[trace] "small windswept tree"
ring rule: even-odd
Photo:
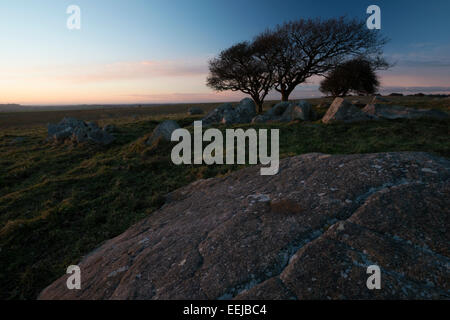
[[[273,86],[273,71],[271,67],[267,62],[265,48],[267,47],[261,43],[257,44],[246,42],[241,42],[223,51],[215,58],[209,61],[209,69],[210,73],[207,79],[207,85],[217,91],[222,91],[229,90],[242,92],[251,96],[261,114],[263,109],[263,103],[265,98]]]
[[[351,92],[362,95],[366,95],[375,93],[379,86],[378,78],[375,72],[375,67],[371,62],[360,57],[342,63],[336,67],[326,75],[324,80],[320,83],[320,91],[326,94],[330,94],[334,97],[342,97],[347,95]]]

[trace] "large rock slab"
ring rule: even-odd
[[[431,109],[421,109],[409,108],[401,106],[378,104],[367,104],[362,111],[379,119],[413,119],[422,118],[445,119],[449,117],[449,115],[442,111]]]
[[[257,166],[244,169],[223,177],[197,181],[168,195],[166,204],[161,208],[117,237],[108,241],[80,261],[82,290],[68,290],[65,284],[68,275],[64,275],[40,293],[39,299],[333,299],[425,299],[450,298],[449,266],[450,262],[450,235],[448,231],[450,212],[450,161],[424,153],[404,152],[354,155],[307,154],[281,160],[279,174],[272,176],[261,176]],[[366,285],[368,266],[374,264],[381,268],[381,290],[369,290]]]
[[[331,105],[322,119],[322,123],[343,122],[348,123],[360,121],[370,120],[376,117],[363,112],[357,107],[345,99],[343,98],[336,98]]]

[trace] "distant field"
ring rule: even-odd
[[[101,109],[83,110],[68,110],[46,111],[7,112],[0,113],[0,128],[4,128],[25,127],[43,125],[47,123],[58,122],[65,117],[72,117],[83,120],[98,121],[108,119],[119,119],[128,118],[136,120],[143,117],[186,113],[191,106],[199,106],[208,111],[215,108],[220,103],[211,103],[207,104],[190,104],[158,106],[138,107],[133,106],[127,107],[118,107]]]
[[[164,195],[197,179],[223,176],[242,167],[237,165],[174,165],[170,159],[172,144],[167,143],[151,146],[144,144],[145,140],[162,118],[175,118],[181,126],[187,126],[200,117],[187,117],[186,112],[190,105],[173,105],[162,107],[73,111],[29,112],[0,115],[0,299],[33,299],[47,285],[64,273],[67,266],[78,262],[81,257],[94,249],[104,241],[120,234],[130,226],[159,208],[164,202]],[[285,157],[312,152],[336,154],[366,153],[396,151],[424,151],[450,158],[450,120],[423,120],[370,121],[351,124],[323,124],[319,121],[263,124],[246,124],[233,127],[276,128],[280,130],[280,157]],[[44,123],[60,121],[65,115],[86,120],[99,120],[100,124],[113,123],[117,126],[116,141],[109,146],[73,145],[67,144],[55,145],[44,142],[47,135]],[[449,111],[449,100],[415,97],[390,98],[391,103],[417,107],[430,107]],[[194,104],[209,111],[218,104]],[[327,99],[309,99],[314,106]],[[363,105],[368,98],[350,97],[351,100],[359,100]],[[324,114],[327,108],[316,108],[319,114]],[[266,108],[276,102],[268,101]],[[225,130],[226,126],[220,125],[219,130]]]
[[[186,114],[188,109],[193,106],[197,106],[201,108],[206,112],[211,110],[222,103],[194,103],[190,104],[158,105],[156,106],[122,106],[107,108],[89,109],[92,107],[79,107],[87,109],[81,110],[32,111],[18,112],[0,112],[0,128],[16,128],[43,125],[50,123],[58,122],[64,117],[72,117],[84,120],[98,121],[112,119],[118,119],[129,118],[135,120],[147,117],[151,117],[167,115],[179,115]],[[445,111],[450,111],[450,98],[420,97],[407,96],[405,97],[383,97],[389,100],[388,104],[400,105],[417,108],[433,108]],[[305,99],[315,106],[323,102],[332,102],[333,98],[317,98],[313,99]],[[347,97],[351,101],[356,101],[362,104],[367,104],[373,97]],[[266,101],[264,107],[266,109],[279,101]]]

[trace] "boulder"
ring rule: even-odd
[[[263,114],[262,115],[258,115],[253,118],[251,122],[254,123],[264,123],[269,121],[270,119],[270,118]]]
[[[300,120],[307,121],[315,120],[316,114],[313,108],[308,102],[304,101],[299,101],[295,102],[282,102],[278,103],[262,115],[259,115],[253,118],[252,123],[272,122],[288,122],[296,120]]]
[[[324,109],[328,110],[328,109],[331,105],[331,103],[325,102],[321,102],[320,104],[315,107],[318,109]]]
[[[71,134],[71,136],[72,140],[77,142],[80,143],[84,142],[88,140],[88,130],[85,129],[87,128],[75,128]]]
[[[223,116],[226,111],[230,112],[234,109],[231,103],[225,103],[216,108],[208,113],[202,120],[202,124],[203,126],[207,126],[215,123],[219,123],[222,122]]]
[[[256,107],[256,106],[253,100],[249,98],[245,98],[240,101],[240,103],[236,106],[235,110],[242,122],[240,123],[246,123],[250,122],[253,117],[257,114]]]
[[[228,109],[230,110],[225,110],[222,116],[221,124],[230,124],[243,123],[241,122],[240,121],[239,114],[233,109]]]
[[[290,103],[284,112],[280,117],[271,119],[273,121],[284,122],[288,122],[296,120],[295,117],[296,115],[297,117],[299,113],[297,109],[297,112],[295,111],[296,107],[293,103]]]
[[[71,138],[72,137],[75,130],[78,130],[75,128],[68,127],[66,128],[62,128],[53,134],[51,137],[54,141],[59,143],[63,142],[67,139]],[[86,131],[84,130],[80,128],[80,130],[83,130],[84,133]]]
[[[341,155],[307,154],[281,160],[279,174],[272,176],[260,176],[259,166],[249,167],[222,177],[200,180],[171,193],[164,206],[130,228],[122,234],[108,241],[76,263],[81,268],[81,290],[68,290],[66,283],[69,276],[62,271],[61,277],[41,292],[39,299],[336,299],[449,299],[448,267],[450,256],[449,210],[450,206],[450,160],[424,153],[400,152],[393,153]],[[381,290],[369,290],[366,285],[369,275],[366,269],[371,265],[378,265],[381,271]]]
[[[91,122],[86,122],[87,127],[91,129],[92,130],[98,130],[99,128],[98,123],[93,121],[89,121]]]
[[[83,121],[84,120],[77,120],[79,119],[69,117],[65,117],[59,124],[60,126],[76,128],[77,127],[83,128],[88,126],[88,123]],[[90,121],[89,123],[92,125],[92,124]]]
[[[206,126],[210,125],[214,123],[233,124],[240,123],[250,123],[257,113],[256,110],[256,106],[252,99],[246,98],[240,101],[238,105],[234,109],[231,103],[223,104],[210,112],[202,120],[202,125]]]
[[[315,121],[319,119],[319,117],[315,109],[316,108],[311,107],[310,115],[310,119],[311,121]]]
[[[331,105],[322,119],[323,124],[324,123],[341,122],[350,123],[352,122],[369,120],[375,118],[373,116],[361,111],[361,110],[343,98],[336,98]]]
[[[180,127],[176,121],[172,120],[167,120],[160,123],[160,124],[156,126],[151,135],[147,140],[146,143],[147,145],[151,145],[158,140],[161,139],[165,141],[171,141],[171,136],[173,131],[174,131]]]
[[[364,103],[362,102],[364,101],[358,100],[352,100],[351,102],[352,104],[360,109],[364,108],[366,104]]]
[[[380,119],[413,119],[422,118],[445,119],[449,117],[449,115],[442,111],[431,109],[421,109],[409,108],[401,106],[390,105],[374,104],[368,104],[362,111],[368,114],[376,117]]]
[[[188,114],[191,115],[199,115],[204,114],[204,113],[203,109],[202,109],[198,107],[191,107],[190,109],[189,107]]]
[[[116,131],[117,130],[116,126],[112,125],[113,124],[109,124],[103,127],[103,131],[110,133],[112,133]]]
[[[68,141],[74,143],[91,142],[97,144],[107,145],[113,142],[115,138],[106,131],[99,128],[98,124],[94,122],[86,122],[73,118],[65,118],[57,124],[48,124],[47,126],[48,134],[47,141],[61,143]]]
[[[288,115],[290,119],[290,121],[297,120],[309,121],[314,120],[315,116],[315,114],[314,110],[310,104],[308,102],[304,101],[299,101],[297,102],[292,104],[292,106],[290,110],[288,110]]]
[[[89,131],[87,137],[88,140],[98,144],[102,144],[107,145],[113,142],[115,139],[114,137],[105,131],[103,130],[91,130],[93,131]]]
[[[271,118],[274,118],[278,116],[281,117],[285,112],[291,105],[292,103],[287,101],[283,101],[278,103],[266,112],[267,115],[271,116]]]

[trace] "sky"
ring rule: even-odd
[[[385,57],[396,65],[388,71],[380,72],[381,92],[403,92],[450,93],[450,0],[405,1],[401,0],[377,1],[267,0],[69,0],[0,0],[0,103],[16,103],[34,105],[141,103],[232,101],[242,98],[243,94],[232,92],[217,93],[205,85],[208,69],[208,60],[236,42],[252,39],[258,33],[285,21],[313,17],[331,18],[346,15],[351,18],[368,19],[367,6],[375,4],[381,8],[381,32],[391,40],[385,47]],[[320,79],[314,78],[295,89],[292,98],[321,96],[317,89]],[[81,29],[69,30],[66,23],[70,15],[65,12],[70,5],[78,5],[81,11]],[[278,99],[278,94],[272,93],[269,98]]]

